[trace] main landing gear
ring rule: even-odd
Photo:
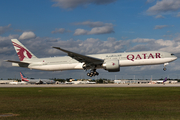
[[[90,72],[87,73],[87,76],[92,77],[92,76],[96,76],[97,75],[98,77],[99,74],[96,70],[97,65],[96,67],[96,65],[84,64],[82,65],[84,66],[82,66],[84,70],[88,71],[86,70],[89,69],[90,69]]]
[[[92,76],[96,76],[97,75],[98,77],[99,73],[95,70],[97,69],[94,69],[87,73],[87,76],[92,77]]]

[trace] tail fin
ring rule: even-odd
[[[163,81],[163,83],[167,81],[167,76]]]
[[[25,60],[23,59],[27,59],[38,58],[30,52],[25,46],[16,39],[11,39],[13,45],[20,60],[21,61]]]
[[[26,78],[25,77],[22,72],[21,73],[20,71],[21,81],[25,81],[27,82],[30,81]]]

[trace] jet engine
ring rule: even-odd
[[[103,63],[103,65],[104,69],[108,71],[109,72],[116,72],[120,71],[120,69],[119,60],[115,59],[113,60],[108,60]]]

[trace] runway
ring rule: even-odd
[[[10,88],[14,87],[12,88],[19,87],[180,87],[180,83],[176,83],[178,84],[164,84],[166,85],[160,84],[70,84],[72,85],[68,84],[43,84],[37,85],[33,84],[23,85],[16,85],[4,84],[0,84],[0,88]]]

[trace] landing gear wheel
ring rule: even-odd
[[[91,77],[94,76],[99,75],[99,73],[95,71],[97,70],[95,69],[91,70],[88,74],[87,72],[87,76]]]
[[[87,76],[90,76],[90,73],[87,73]]]
[[[164,63],[164,67],[163,70],[166,71],[167,70],[166,67],[169,63]]]
[[[166,69],[168,68],[163,68],[164,71],[168,70]]]

